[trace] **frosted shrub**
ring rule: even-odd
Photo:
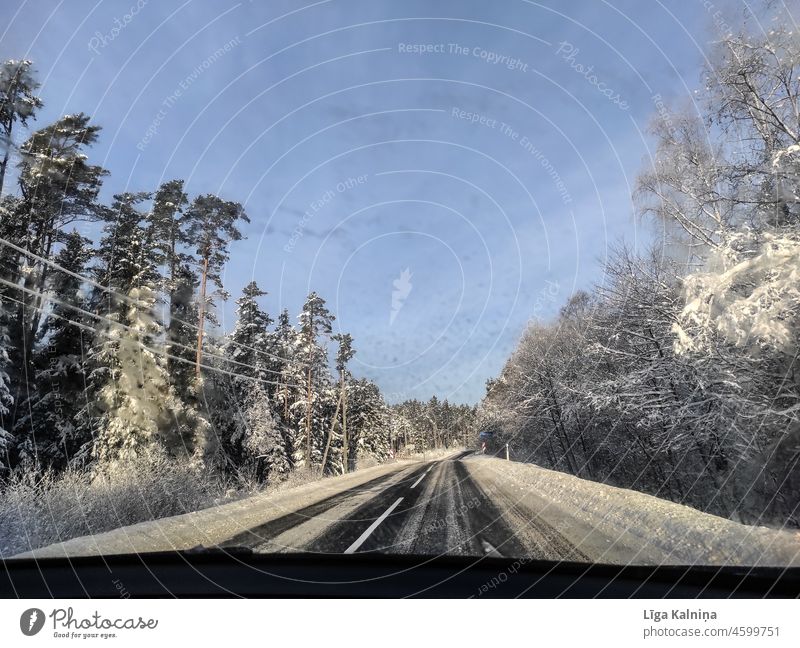
[[[188,461],[169,458],[161,453],[155,453],[92,472],[69,469],[57,475],[49,471],[38,472],[29,468],[17,470],[8,480],[0,485],[0,555],[7,556],[71,538],[110,530],[122,526],[197,510],[218,502],[223,494],[223,485],[214,473],[206,472]]]

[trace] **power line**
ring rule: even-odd
[[[29,294],[40,295],[49,301],[77,311],[81,313],[107,322],[114,326],[133,331],[132,327],[101,316],[63,302],[45,294],[36,292],[0,278],[0,283],[16,288]],[[243,379],[257,381],[262,383],[285,387],[294,387],[301,390],[300,385],[272,381],[248,376],[200,363],[201,368]],[[134,341],[117,338],[120,344],[128,346],[137,346],[167,358],[195,366],[195,361],[190,360],[169,354],[166,349],[162,351],[138,341]],[[111,339],[113,337],[98,327],[89,325],[51,312],[50,316],[66,321],[75,326],[96,333],[100,333]],[[209,353],[205,355],[251,369],[256,369],[256,367],[220,356]],[[4,295],[3,299],[25,306],[25,303]],[[189,347],[175,344],[185,349],[194,350]]]
[[[61,272],[87,283],[105,292],[115,296],[129,303],[139,305],[139,302],[128,295],[118,292],[109,287],[105,286],[90,278],[74,272],[64,267],[52,260],[42,257],[19,246],[1,237],[0,238],[0,244],[10,248],[20,253],[56,268]],[[285,362],[289,362],[289,359],[240,343],[229,340],[229,344],[261,354],[265,355],[271,358]],[[195,324],[190,323],[176,317],[170,319],[174,321],[199,331],[199,327]],[[298,364],[304,365],[308,363],[297,360]],[[160,324],[165,328],[167,326]]]

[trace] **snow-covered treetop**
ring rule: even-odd
[[[750,230],[730,235],[724,244],[711,255],[705,271],[688,275],[684,280],[686,304],[673,330],[677,337],[675,344],[676,351],[682,353],[711,346],[720,337],[724,342],[753,350],[766,346],[788,352],[797,344],[793,334],[798,328],[800,313],[800,238],[797,234],[755,233]]]

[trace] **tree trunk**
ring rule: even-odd
[[[342,386],[341,394],[342,408],[342,422],[343,444],[344,458],[345,456],[344,467],[344,471],[345,473],[349,472],[349,445],[347,431],[347,405],[345,377],[344,371],[342,371],[342,380],[341,378]]]
[[[327,460],[331,443],[339,413],[342,400],[341,401],[341,394],[336,407],[334,415],[331,422],[331,428],[327,440],[322,460],[321,473],[324,474],[325,467]]]
[[[206,299],[206,293],[208,269],[209,261],[206,255],[203,260],[203,267],[201,281],[200,296],[198,314],[198,330],[196,356],[196,376],[199,380],[201,373],[202,351],[204,327]]]
[[[10,133],[7,133],[7,137],[6,150],[2,160],[0,163],[0,195],[2,194],[2,190],[4,185],[4,181],[6,170],[10,155],[9,150],[11,140],[10,139]]]
[[[306,467],[311,468],[311,434],[312,412],[312,359],[313,359],[311,347],[312,342],[309,342],[308,366],[307,375],[307,392],[306,396],[307,400],[306,425]],[[313,331],[313,326],[311,328]]]

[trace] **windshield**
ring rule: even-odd
[[[795,15],[781,3],[595,3],[372,2],[102,3],[92,10],[50,0],[34,5],[3,3],[0,106],[0,558],[45,557],[219,548],[229,551],[482,556],[581,563],[800,566],[800,372],[800,46]]]

